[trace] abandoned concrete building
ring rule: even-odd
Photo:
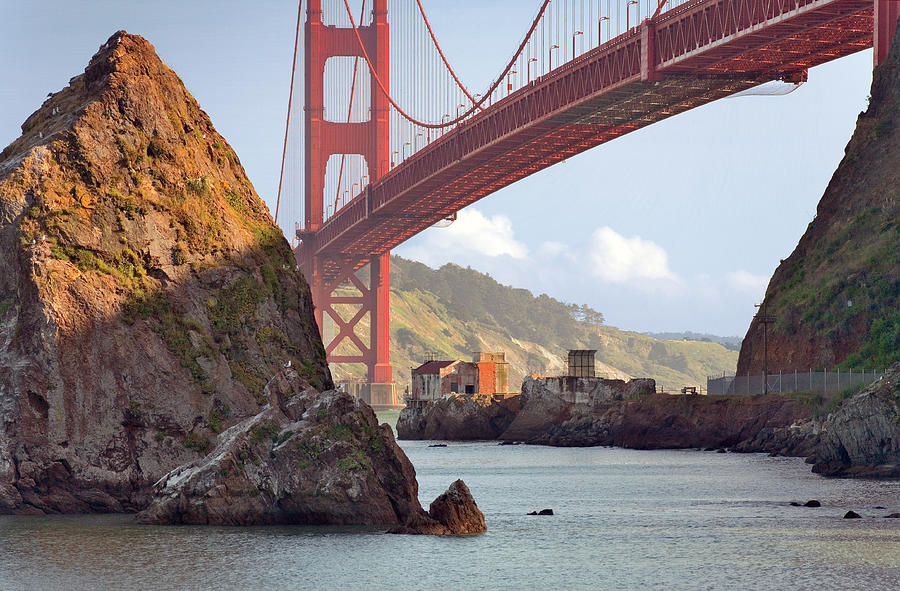
[[[412,370],[412,389],[410,393],[410,400],[436,400],[445,395],[453,393],[466,394],[483,394],[503,397],[509,393],[509,364],[505,359],[505,353],[501,352],[488,353],[478,352],[473,355],[473,361],[469,362],[460,360],[431,360]]]
[[[627,398],[632,396],[656,393],[656,385],[654,379],[633,379],[627,382],[619,379],[608,379],[596,376],[595,367],[595,350],[571,350],[568,354],[567,374],[563,376],[551,377],[526,378],[523,388],[523,394],[537,390],[555,395],[564,401],[573,404],[592,404],[598,401]]]

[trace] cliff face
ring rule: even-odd
[[[792,254],[777,268],[766,291],[765,310],[777,320],[769,326],[769,372],[831,367],[841,363],[858,368],[886,367],[900,359],[900,206],[900,34],[896,34],[890,57],[875,71],[869,107],[860,117],[843,159],[818,206],[817,214]],[[763,326],[754,319],[742,344],[737,373],[762,373],[764,361]]]
[[[847,401],[833,414],[829,415],[822,426],[821,442],[812,471],[831,476],[879,476],[900,477],[900,364],[897,364],[881,379]]]
[[[176,76],[143,38],[119,32],[103,45],[83,73],[50,99],[22,125],[23,135],[0,154],[0,512],[118,511],[141,508],[149,502],[150,485],[174,467],[205,455],[217,433],[260,412],[266,402],[263,390],[269,379],[290,361],[306,384],[324,390],[332,383],[314,321],[308,288],[281,233],[250,184],[237,157]]]

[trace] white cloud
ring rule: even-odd
[[[744,270],[739,270],[726,274],[726,280],[733,290],[747,292],[760,295],[764,294],[769,281],[769,276],[756,275]]]
[[[458,212],[457,220],[448,227],[430,229],[426,231],[415,245],[406,246],[400,249],[400,254],[433,266],[452,260],[466,259],[474,255],[493,257],[509,256],[514,259],[526,259],[529,249],[522,243],[515,239],[511,219],[502,215],[487,217],[476,209],[468,208]]]
[[[645,240],[637,236],[630,238],[624,237],[608,227],[601,227],[594,232],[591,239],[590,252],[593,273],[602,280],[609,283],[626,283],[633,280],[651,279],[676,281],[678,277],[668,268],[668,256],[663,248],[651,241]]]

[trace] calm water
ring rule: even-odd
[[[450,444],[445,448],[427,448],[428,442],[402,443],[417,469],[424,505],[460,476],[468,483],[487,518],[489,532],[481,537],[457,538],[394,536],[359,529],[146,527],[131,525],[127,516],[73,517],[0,517],[0,590],[24,589],[448,589],[838,589],[895,590],[900,588],[900,521],[875,518],[900,509],[900,482],[829,480],[814,476],[801,460],[685,451],[637,451],[603,448],[567,449],[475,443]],[[788,501],[822,500],[821,509],[789,507]],[[528,517],[525,512],[552,507],[554,517]],[[840,519],[849,508],[867,517],[858,521]]]

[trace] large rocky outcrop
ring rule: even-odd
[[[389,425],[378,425],[372,408],[337,390],[321,394],[309,388],[293,369],[286,369],[274,378],[264,391],[270,403],[258,414],[221,433],[217,445],[208,456],[173,470],[156,483],[153,505],[137,516],[140,522],[158,524],[260,525],[265,524],[353,524],[395,526],[398,533],[465,534],[485,532],[484,518],[464,483],[458,481],[434,503],[429,514],[420,507],[414,469],[395,441]]]
[[[266,404],[263,387],[289,361],[306,385],[328,390],[332,384],[315,326],[309,290],[283,237],[250,184],[237,157],[179,80],[143,38],[118,32],[104,44],[86,68],[24,123],[22,136],[0,154],[0,513],[139,510],[149,502],[152,483],[175,467],[204,456],[219,432],[259,414]]]
[[[900,364],[897,364],[881,379],[848,400],[834,413],[829,415],[822,426],[821,441],[815,457],[814,472],[832,476],[857,476],[900,477]]]
[[[434,440],[441,439],[464,440],[490,440],[498,438],[509,426],[519,410],[519,397],[515,396],[496,402],[491,396],[481,395],[450,395],[434,401],[424,401],[416,406],[410,405],[402,410],[397,422],[397,437],[402,440]]]
[[[889,58],[875,70],[868,109],[859,116],[855,133],[846,148],[845,156],[834,174],[818,206],[818,212],[792,254],[779,265],[768,286],[763,309],[777,320],[768,331],[768,368],[770,372],[802,370],[846,364],[859,369],[889,366],[900,359],[900,205],[897,192],[900,185],[900,34],[896,34]],[[764,363],[763,326],[754,319],[744,339],[737,368],[738,374],[762,373]]]
[[[411,533],[462,534],[483,531],[484,521],[470,495],[452,494],[450,509],[431,517],[419,504],[414,470],[387,426],[378,426],[371,408],[339,392],[317,393],[333,386],[314,320],[309,289],[284,238],[250,184],[236,156],[174,74],[143,38],[118,32],[103,46],[85,70],[24,123],[23,136],[0,153],[0,406],[0,513],[100,512],[142,510],[145,523],[309,523],[398,525]]]
[[[569,421],[574,415],[591,414],[606,403],[617,402],[656,392],[655,380],[645,379],[636,379],[628,381],[597,378],[576,378],[572,377],[542,378],[528,377],[522,382],[521,409],[506,431],[501,435],[501,439],[549,443],[548,434]],[[589,442],[582,445],[594,445]]]

